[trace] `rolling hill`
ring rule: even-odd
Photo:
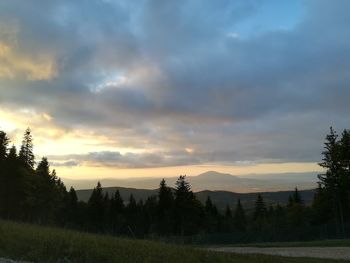
[[[225,191],[241,193],[266,192],[277,191],[288,191],[293,189],[296,187],[301,190],[316,188],[317,176],[317,172],[307,173],[296,173],[262,174],[252,174],[241,176],[236,176],[229,174],[221,173],[213,171],[211,171],[195,176],[188,176],[187,178],[191,185],[193,190],[197,192],[207,190],[218,191]],[[161,178],[140,178],[114,179],[99,179],[103,187],[119,187],[143,189],[154,189],[158,188]],[[67,187],[73,186],[76,189],[91,189],[96,186],[97,180],[75,180],[64,178],[62,178]],[[167,177],[166,180],[168,186],[173,187],[178,177]]]

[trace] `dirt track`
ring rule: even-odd
[[[210,250],[223,252],[245,254],[262,254],[283,256],[290,257],[307,257],[316,258],[333,259],[337,259],[350,260],[350,247],[287,247],[269,248],[247,247],[222,247],[220,248],[210,248]]]
[[[1,258],[0,259],[0,263],[28,263],[30,262],[18,261],[14,261],[9,259]]]

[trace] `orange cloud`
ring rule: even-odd
[[[57,75],[57,71],[56,66],[54,59],[47,55],[43,55],[38,58],[32,58],[28,56],[18,54],[11,46],[5,43],[0,42],[0,78],[12,79],[20,76],[24,76],[28,80],[47,80],[51,79]]]

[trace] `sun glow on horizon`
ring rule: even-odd
[[[92,179],[115,178],[127,178],[150,177],[160,177],[158,178],[175,177],[182,175],[194,176],[209,171],[215,171],[223,173],[227,173],[244,177],[244,175],[257,174],[261,174],[294,173],[321,172],[321,168],[315,163],[282,163],[280,164],[261,164],[250,166],[246,166],[242,167],[238,166],[204,165],[194,165],[171,167],[125,169],[106,167],[78,166],[68,167],[62,166],[52,167],[58,170],[57,171],[59,176],[68,179]]]

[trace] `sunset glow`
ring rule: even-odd
[[[138,3],[94,0],[89,5],[65,1],[49,1],[42,6],[45,16],[23,11],[34,7],[25,1],[17,8],[18,1],[1,3],[0,38],[0,128],[8,134],[12,143],[19,147],[25,129],[30,126],[34,139],[34,152],[37,157],[47,156],[53,168],[57,169],[59,175],[66,178],[88,178],[165,177],[183,174],[194,175],[210,170],[214,170],[235,175],[318,171],[323,139],[331,124],[341,131],[349,124],[349,50],[347,20],[346,8],[322,1],[295,1],[282,4],[275,0],[263,5],[255,1],[236,1],[232,3],[195,1],[181,6],[174,2],[156,3],[150,0]],[[196,13],[176,12],[172,10],[200,10]]]

